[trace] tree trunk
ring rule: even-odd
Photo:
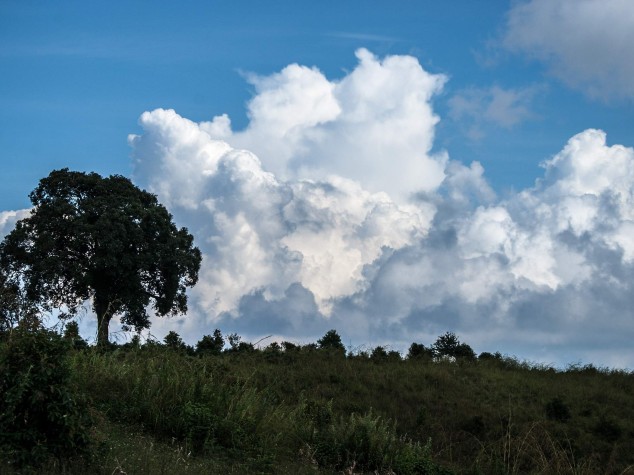
[[[95,298],[94,309],[97,316],[97,321],[98,325],[97,332],[97,346],[106,346],[109,342],[109,323],[112,316],[108,310],[108,304],[104,302],[97,298]]]

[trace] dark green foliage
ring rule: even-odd
[[[252,343],[242,341],[241,336],[236,333],[228,335],[227,339],[229,343],[230,347],[229,351],[234,353],[243,352],[241,353],[247,352],[251,352],[256,351]]]
[[[266,407],[266,397],[255,390],[238,384],[207,395],[206,401],[201,398],[200,402],[187,401],[180,416],[183,426],[183,433],[194,454],[205,454],[212,455],[225,452],[238,456],[258,459],[265,453],[271,451],[270,439],[276,439],[276,434],[265,435],[266,426],[276,412],[274,408]]]
[[[15,326],[24,320],[29,320],[37,323],[39,320],[35,307],[25,299],[22,290],[15,279],[10,280],[2,265],[0,265],[0,339],[7,336]]]
[[[117,346],[105,352],[94,348],[70,353],[76,385],[91,396],[92,414],[101,414],[106,450],[96,453],[100,470],[85,469],[67,473],[109,475],[116,473],[276,473],[301,474],[367,473],[390,474],[449,473],[480,474],[542,473],[588,475],[596,473],[625,473],[634,462],[634,399],[634,373],[601,369],[558,371],[543,365],[535,365],[509,357],[480,358],[477,362],[439,358],[423,362],[416,358],[402,359],[382,348],[373,355],[343,357],[312,345],[270,345],[260,350],[233,334],[233,350],[194,355],[154,342],[137,347]],[[164,457],[174,453],[174,463],[165,469],[147,458],[160,458],[152,447],[160,447]],[[113,423],[125,433],[125,442],[110,448]],[[561,415],[563,404],[573,416],[564,422],[547,415],[548,408]],[[126,444],[147,441],[136,453]],[[132,440],[127,424],[134,424],[137,436]]]
[[[275,342],[272,342],[266,347],[264,351],[268,353],[272,353],[279,354],[282,350],[282,348],[279,343]]]
[[[179,229],[173,224],[171,216],[153,195],[134,186],[129,179],[121,176],[102,177],[95,173],[86,174],[63,169],[51,172],[30,195],[34,210],[30,216],[18,222],[15,228],[0,245],[0,263],[11,283],[23,283],[27,300],[47,311],[64,308],[70,315],[76,314],[86,300],[91,299],[98,319],[98,343],[104,345],[108,340],[108,324],[113,315],[121,315],[123,324],[138,330],[148,328],[150,324],[146,309],[151,302],[156,314],[162,316],[186,312],[187,306],[186,288],[196,283],[201,260],[200,251],[193,246],[193,238],[185,228]]]
[[[429,359],[433,358],[434,354],[433,349],[427,347],[423,344],[413,342],[408,350],[407,359]]]
[[[343,344],[339,335],[336,330],[332,329],[327,332],[324,336],[317,341],[318,349],[331,351],[344,354],[345,356],[345,348]]]
[[[0,400],[2,409],[0,413],[0,459],[16,466],[38,466],[44,464],[52,457],[62,461],[85,453],[89,445],[89,433],[90,421],[85,403],[72,386],[70,368],[66,362],[70,344],[55,333],[44,330],[34,330],[18,327],[10,336],[0,343]]]
[[[483,437],[485,435],[486,427],[483,417],[479,415],[475,415],[467,419],[462,426],[463,430],[470,433],[475,436],[479,437]]]
[[[483,361],[501,361],[502,357],[501,353],[497,352],[493,354],[489,352],[483,352],[478,356],[478,360]]]
[[[130,348],[135,349],[139,349],[141,346],[141,339],[139,334],[134,334],[136,335],[133,335],[130,341],[126,345]]]
[[[461,343],[458,347],[456,351],[455,356],[457,359],[461,359],[467,361],[473,361],[476,359],[476,355],[472,348],[466,343]]]
[[[179,334],[174,331],[170,331],[164,338],[164,344],[168,347],[175,350],[184,349],[186,345],[185,344]]]
[[[376,346],[372,351],[369,357],[373,362],[379,363],[391,361],[401,361],[401,354],[398,352],[393,350],[387,351],[383,346]]]
[[[206,450],[213,448],[213,439],[218,417],[211,407],[205,404],[197,403],[187,402],[183,408],[184,428],[185,435],[191,449],[194,454],[201,454]]]
[[[599,437],[603,440],[609,443],[614,443],[621,437],[623,430],[619,423],[611,417],[602,414],[599,419],[593,427],[593,433]]]
[[[88,347],[88,343],[80,336],[79,331],[79,327],[78,323],[74,321],[69,321],[65,326],[63,338],[69,342],[71,346],[75,349],[84,349]]]
[[[338,417],[334,415],[332,403],[319,403],[315,401],[304,401],[302,408],[303,417],[307,420],[304,427],[304,445],[303,453],[320,466],[350,473],[393,473],[398,475],[421,474],[434,474],[449,473],[441,470],[439,466],[432,462],[429,445],[423,446],[397,434],[395,426],[370,412],[363,415],[353,413],[346,417]]]
[[[210,354],[211,355],[220,355],[223,349],[224,345],[224,339],[220,330],[216,329],[212,335],[204,335],[201,339],[196,345],[196,353],[200,355]]]
[[[565,403],[560,397],[555,397],[546,404],[545,409],[546,415],[548,419],[560,422],[567,422],[571,417],[571,413],[569,407]]]
[[[433,346],[434,355],[441,358],[446,357],[466,360],[471,361],[475,360],[476,356],[473,350],[468,344],[460,342],[457,336],[453,332],[448,332],[443,335],[439,336]]]
[[[377,362],[386,361],[388,358],[388,354],[386,350],[381,346],[376,346],[372,351],[370,355],[370,357],[373,361]]]
[[[20,307],[19,302],[19,287],[15,283],[9,282],[1,266],[0,269],[0,334],[7,332],[15,325],[16,325],[19,319],[19,311]]]
[[[283,341],[282,344],[281,344],[285,352],[299,351],[299,346],[290,342],[286,341]]]
[[[174,331],[170,331],[164,338],[164,345],[168,348],[174,351],[180,352],[191,355],[195,354],[194,348],[186,344],[182,339],[179,334]]]

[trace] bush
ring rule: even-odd
[[[606,415],[601,415],[596,423],[592,429],[594,434],[598,437],[609,443],[614,443],[621,437],[623,430],[617,421],[610,417],[604,416]]]
[[[545,409],[546,415],[548,419],[560,422],[564,422],[568,421],[571,417],[571,413],[569,408],[561,398],[557,397],[546,404]]]
[[[376,362],[386,361],[388,358],[388,354],[386,350],[381,346],[378,346],[373,349],[371,353],[370,358]]]
[[[452,358],[461,359],[469,361],[474,361],[476,357],[475,353],[469,345],[465,343],[461,343],[456,335],[451,332],[446,332],[445,334],[438,337],[432,348],[435,356],[441,358],[447,357]]]
[[[255,349],[252,343],[242,341],[241,336],[236,333],[231,333],[233,334],[228,335],[227,339],[229,343],[230,347],[229,351],[233,353],[251,353],[255,351]]]
[[[332,329],[327,332],[322,338],[317,341],[318,347],[322,350],[326,350],[338,353],[345,355],[345,348],[341,340],[340,335],[335,331],[337,330]]]
[[[303,404],[304,416],[306,420],[305,452],[321,467],[325,467],[348,473],[393,473],[397,475],[431,475],[449,473],[438,466],[431,460],[430,443],[424,446],[399,436],[394,425],[373,414],[371,411],[363,415],[351,414],[347,417],[334,417],[331,403],[319,403],[308,401]]]
[[[54,457],[62,461],[86,452],[89,445],[90,419],[84,402],[73,390],[70,383],[71,374],[67,362],[67,355],[71,345],[55,333],[41,329],[35,330],[18,327],[10,336],[0,343],[0,399],[2,406],[0,417],[0,454],[3,460],[15,466],[36,466],[44,464],[49,458]]]
[[[200,355],[207,354],[216,355],[220,355],[223,349],[224,345],[224,339],[220,330],[216,329],[212,335],[204,335],[200,341],[196,345],[196,353]]]
[[[425,345],[413,342],[410,347],[406,358],[410,360],[415,359],[429,359],[433,358],[434,354],[433,349],[425,347]]]
[[[79,331],[79,324],[75,321],[71,321],[66,324],[64,332],[64,339],[70,342],[72,347],[79,350],[88,348],[88,343],[80,336]]]

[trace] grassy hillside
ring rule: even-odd
[[[34,473],[336,473],[603,474],[634,473],[634,373],[575,366],[565,371],[524,363],[497,355],[484,355],[480,358],[432,358],[429,354],[405,359],[383,351],[347,356],[339,350],[319,349],[319,345],[278,347],[255,351],[249,344],[233,345],[230,351],[202,354],[177,344],[113,347],[106,351],[93,348],[69,351],[67,358],[70,384],[77,397],[84,400],[91,418],[89,448],[73,458],[50,459]],[[7,462],[0,468],[7,473],[16,473]]]

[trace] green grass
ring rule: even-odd
[[[564,371],[503,358],[465,362],[385,359],[379,360],[305,348],[300,351],[247,351],[200,357],[156,345],[138,349],[120,348],[103,353],[93,348],[71,353],[70,365],[74,387],[87,398],[93,415],[92,460],[72,460],[64,467],[51,463],[36,473],[160,474],[165,473],[335,473],[594,474],[634,474],[634,373],[578,366]]]

